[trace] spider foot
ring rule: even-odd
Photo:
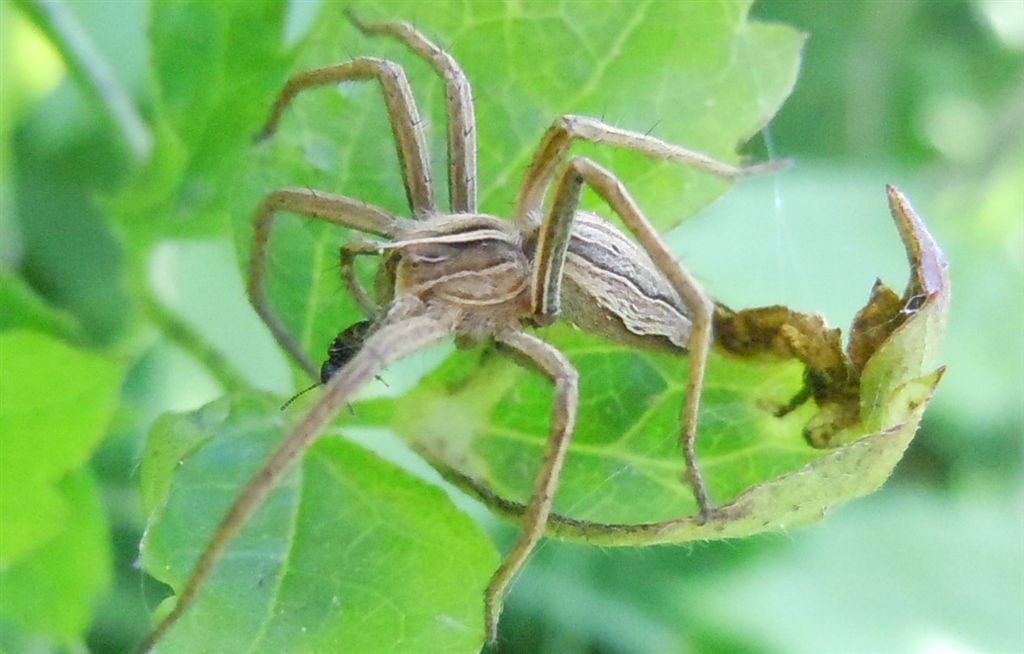
[[[682,476],[683,483],[689,485],[692,489],[694,498],[696,502],[698,509],[696,524],[701,526],[707,524],[709,520],[715,517],[717,510],[713,505],[702,476],[695,462],[685,469]]]
[[[503,606],[503,598],[489,598],[485,602],[485,645],[493,647],[496,644],[498,635],[498,625]]]
[[[719,510],[718,508],[710,506],[702,506],[697,513],[696,522],[697,526],[703,526],[707,524],[712,520],[717,517]]]

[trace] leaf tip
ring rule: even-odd
[[[895,186],[887,183],[886,188],[891,213],[896,223],[906,250],[912,273],[911,284],[915,286],[919,292],[929,295],[937,293],[948,294],[949,279],[948,274],[948,263],[937,243],[903,193]]]

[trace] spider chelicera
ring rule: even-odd
[[[679,437],[688,475],[702,518],[712,510],[694,452],[698,410],[711,337],[713,301],[673,256],[617,177],[585,156],[568,157],[573,141],[582,140],[635,152],[654,160],[668,160],[728,179],[777,169],[778,162],[739,168],[647,135],[618,128],[593,118],[569,115],[558,117],[544,135],[520,185],[510,221],[479,212],[477,202],[476,130],[470,84],[456,61],[405,22],[366,24],[348,15],[362,33],[392,37],[430,64],[446,85],[449,210],[439,210],[434,197],[431,168],[421,120],[403,69],[394,62],[368,57],[299,73],[287,81],[260,136],[271,137],[290,102],[304,90],[343,82],[376,80],[381,86],[396,144],[411,217],[400,217],[356,199],[303,188],[282,188],[267,195],[256,211],[247,289],[250,300],[281,346],[314,379],[323,382],[323,394],[240,493],[199,558],[174,607],[139,650],[149,650],[191,605],[222,553],[289,467],[310,445],[356,391],[390,363],[453,335],[461,348],[491,340],[514,359],[548,378],[555,387],[549,441],[524,515],[521,535],[493,576],[484,597],[487,637],[494,639],[506,589],[544,533],[575,422],[578,400],[578,374],[564,354],[523,328],[547,326],[559,317],[618,344],[690,354],[690,364]],[[356,240],[342,247],[343,276],[368,318],[343,331],[321,370],[315,367],[271,308],[265,292],[266,258],[272,223],[282,211],[379,236],[382,240]],[[353,278],[352,259],[359,255],[383,256],[377,302],[370,301]],[[604,219],[578,209],[584,183],[594,190],[621,220],[635,240]],[[553,186],[553,197],[545,210],[544,199]]]

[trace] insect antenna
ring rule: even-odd
[[[280,410],[283,411],[292,403],[299,397],[311,390],[312,390],[322,385],[319,381],[306,388],[300,391],[291,397],[285,402],[281,405]]]

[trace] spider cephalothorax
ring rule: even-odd
[[[567,115],[556,119],[543,137],[520,186],[511,220],[478,213],[475,126],[469,82],[453,58],[405,23],[364,24],[352,18],[359,30],[397,39],[429,63],[446,82],[449,212],[437,210],[422,123],[402,68],[392,62],[367,57],[294,75],[281,92],[262,135],[271,136],[289,103],[305,89],[355,80],[375,80],[381,85],[394,134],[410,209],[408,219],[352,198],[303,188],[283,188],[266,196],[255,213],[248,291],[252,303],[279,343],[311,377],[325,382],[323,395],[243,489],[199,559],[174,608],[141,648],[146,651],[189,607],[227,545],[296,458],[305,451],[356,390],[391,362],[454,335],[461,346],[492,339],[515,360],[546,376],[555,386],[549,441],[524,515],[522,534],[492,578],[484,602],[488,637],[494,639],[507,585],[543,535],[574,426],[578,401],[577,372],[562,353],[525,329],[563,318],[619,344],[689,353],[691,362],[680,432],[681,449],[702,517],[711,510],[694,452],[697,415],[711,335],[713,303],[689,273],[680,266],[622,184],[613,174],[585,157],[568,157],[573,141],[584,140],[686,165],[726,179],[774,169],[776,164],[739,168],[643,134],[620,129],[591,118]],[[368,317],[342,332],[320,371],[313,365],[272,309],[265,294],[266,254],[272,225],[279,212],[288,212],[379,236],[382,240],[352,240],[341,248],[345,282]],[[351,263],[357,255],[384,255],[376,301],[370,300],[355,281]],[[583,185],[591,187],[618,216],[635,240],[608,221],[578,210]],[[545,196],[554,188],[546,210]]]

